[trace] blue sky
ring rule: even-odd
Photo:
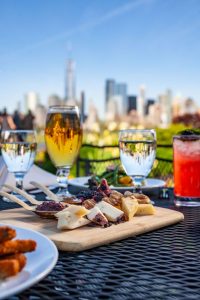
[[[200,90],[199,86],[200,72],[200,0],[194,0],[43,0],[0,0],[0,108],[6,104],[10,111],[15,108],[17,101],[22,100],[25,93],[31,90],[39,92],[42,103],[47,103],[47,98],[52,92],[64,97],[66,61],[68,57],[68,45],[72,44],[72,56],[76,62],[77,94],[83,89],[86,93],[87,102],[91,99],[100,106],[103,113],[105,78],[114,78],[118,81],[127,82],[129,94],[137,94],[139,85],[146,84],[148,97],[155,97],[166,89],[171,88],[174,94],[181,93],[184,97],[191,96],[200,104]]]

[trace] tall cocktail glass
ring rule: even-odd
[[[53,106],[48,109],[48,112],[46,122],[45,135],[45,139],[47,150],[51,160],[57,169],[57,181],[59,185],[59,189],[57,195],[62,199],[71,196],[68,190],[68,178],[70,171],[70,169],[78,155],[82,141],[82,128],[79,113],[78,107],[74,106]]]
[[[174,170],[174,186],[175,204],[178,206],[200,206],[200,135],[190,134],[192,135],[183,135],[177,136],[179,135],[173,137],[173,148]]]

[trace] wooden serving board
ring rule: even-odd
[[[86,226],[72,230],[60,231],[56,229],[57,222],[56,220],[48,219],[42,219],[33,213],[25,210],[23,208],[0,211],[0,223],[4,223],[10,225],[15,225],[23,228],[27,228],[35,230],[47,236],[55,243],[59,250],[70,251],[80,251],[107,244],[130,237],[131,237],[161,228],[179,222],[184,219],[184,215],[182,213],[168,209],[156,207],[156,214],[151,216],[139,216],[135,217],[130,221],[122,223],[117,225],[113,225],[107,228],[94,227]]]

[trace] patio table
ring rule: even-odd
[[[59,252],[59,259],[53,271],[44,279],[35,285],[20,294],[9,298],[10,300],[27,299],[33,300],[46,299],[78,299],[82,300],[91,299],[139,299],[164,299],[168,300],[177,299],[191,299],[195,300],[200,299],[200,208],[176,208],[173,203],[173,194],[170,190],[170,199],[166,200],[159,200],[157,196],[152,197],[157,206],[180,210],[184,214],[185,218],[183,222],[132,238],[131,238],[108,245],[77,253],[63,252]],[[15,204],[7,203],[0,200],[0,210],[17,207]],[[41,193],[36,197],[40,199]]]

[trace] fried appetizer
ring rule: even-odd
[[[6,241],[0,244],[0,256],[11,254],[21,253],[30,252],[34,251],[36,248],[36,242],[32,240],[12,240],[10,241]]]
[[[0,260],[0,279],[4,279],[8,277],[16,275],[20,270],[20,265],[18,261],[19,260],[13,259],[2,259],[4,260]]]
[[[22,253],[16,253],[18,254],[9,255],[4,257],[4,259],[8,260],[12,260],[14,259],[18,261],[19,265],[19,271],[20,271],[25,267],[27,260],[26,256]],[[2,261],[1,259],[0,261]]]
[[[6,241],[10,240],[16,237],[16,231],[13,229],[7,226],[1,226],[0,229],[0,243]]]
[[[16,275],[23,269],[26,264],[26,258],[24,254],[20,253],[17,254],[5,256],[3,259],[0,259],[0,279],[4,279],[8,277]]]

